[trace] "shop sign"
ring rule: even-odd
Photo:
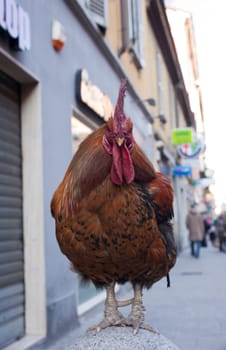
[[[13,39],[17,40],[18,49],[23,50],[29,50],[31,46],[30,41],[30,20],[27,12],[23,10],[23,8],[18,4],[17,4],[15,0],[0,0],[0,28],[8,32],[9,36]]]
[[[172,142],[174,145],[185,144],[192,143],[193,141],[193,129],[191,128],[185,128],[181,129],[177,128],[179,129],[173,129],[172,132]]]
[[[173,169],[173,174],[175,177],[180,176],[191,176],[192,172],[192,170],[191,166],[175,165]]]
[[[111,102],[108,96],[105,94],[95,85],[89,80],[88,73],[86,69],[83,69],[78,72],[78,77],[79,83],[77,87],[78,91],[78,99],[88,107],[100,117],[106,121],[113,115],[113,107]]]
[[[179,146],[178,147],[178,153],[179,153],[181,157],[186,158],[192,158],[196,157],[202,152],[203,148],[201,142],[196,142],[188,144],[183,144]]]

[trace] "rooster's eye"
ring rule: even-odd
[[[129,151],[132,152],[134,148],[134,144],[132,139],[131,138],[127,136],[126,139],[126,144]]]

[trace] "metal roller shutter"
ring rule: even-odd
[[[22,215],[22,185],[21,162],[21,146],[20,123],[20,102],[19,85],[4,74],[0,72],[0,349],[24,335],[24,273],[23,250]]]

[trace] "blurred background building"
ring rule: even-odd
[[[1,0],[0,5],[0,258],[0,349],[10,344],[17,349],[27,348],[43,339],[55,338],[79,324],[79,317],[103,299],[102,293],[97,293],[93,287],[82,287],[77,276],[70,271],[69,263],[59,250],[55,236],[54,222],[50,213],[50,203],[53,193],[63,176],[74,152],[85,137],[109,118],[116,100],[121,78],[126,78],[128,82],[125,111],[133,120],[135,138],[157,169],[171,179],[175,192],[175,233],[179,252],[187,245],[187,233],[185,225],[185,218],[189,205],[195,201],[199,203],[201,211],[211,210],[208,188],[208,177],[212,178],[212,174],[207,174],[203,155],[205,150],[205,127],[192,18],[189,13],[179,13],[171,8],[166,9],[162,0],[125,0],[50,0],[46,1],[12,0]],[[192,136],[189,140],[183,139],[183,135]],[[171,137],[174,130],[176,137]]]

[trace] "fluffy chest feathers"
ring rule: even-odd
[[[119,187],[113,184],[109,175],[103,182],[80,201],[72,214],[68,217],[59,212],[56,228],[57,237],[61,250],[69,259],[72,262],[74,269],[82,275],[84,279],[90,279],[98,286],[114,281],[121,283],[142,278],[145,285],[150,285],[167,273],[168,259],[165,242],[158,228],[154,206],[151,196],[144,186],[135,183]],[[156,276],[156,266],[158,266],[158,272]]]

